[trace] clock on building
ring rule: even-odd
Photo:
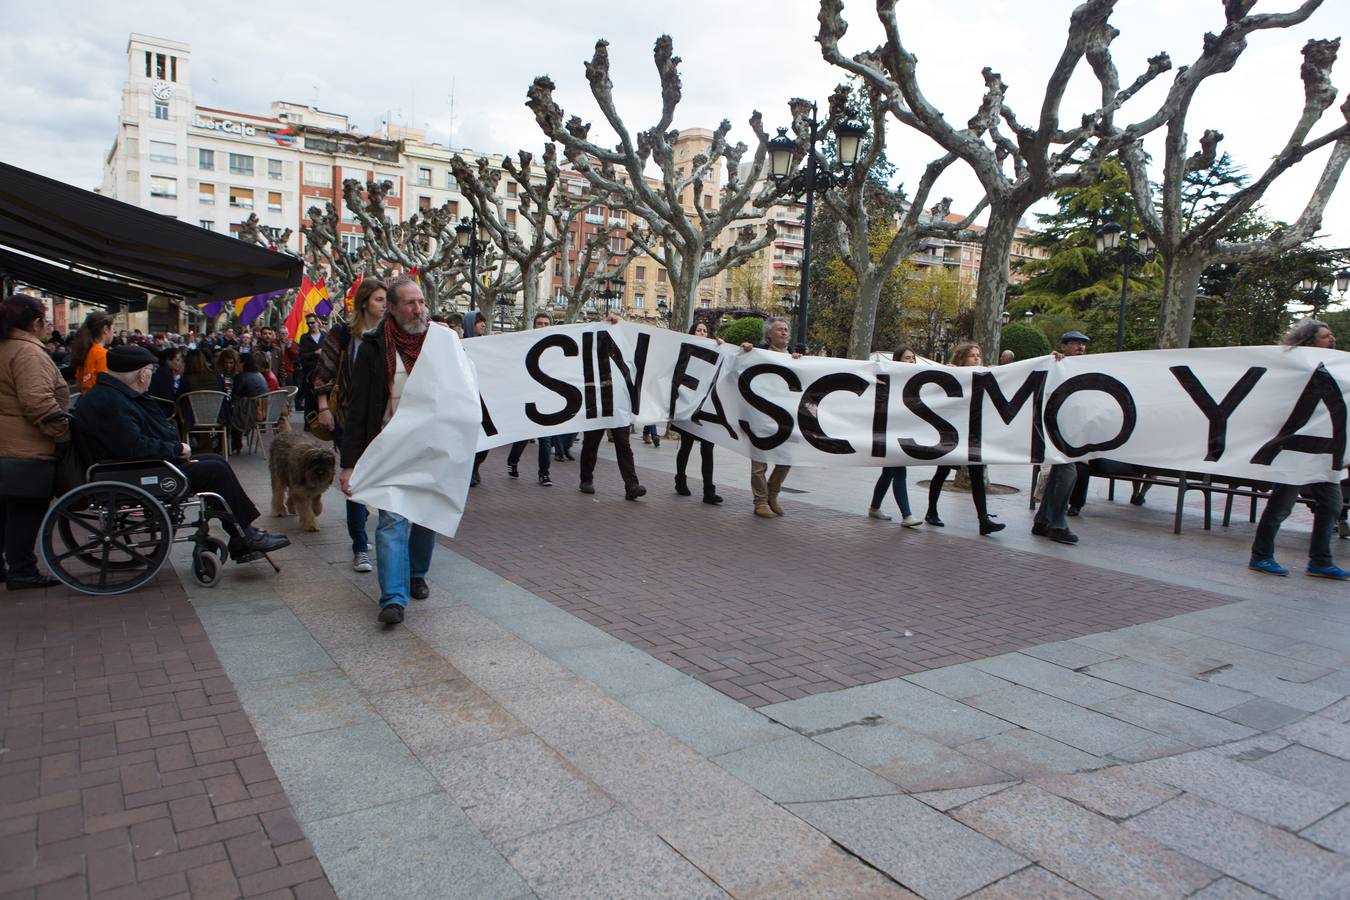
[[[156,81],[152,86],[152,93],[155,99],[166,101],[171,97],[172,91],[172,87],[170,83],[163,81]]]

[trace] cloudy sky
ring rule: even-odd
[[[194,96],[201,105],[262,114],[278,98],[348,114],[361,130],[376,130],[384,120],[428,129],[431,139],[495,153],[540,146],[542,137],[522,101],[532,77],[547,73],[559,84],[558,98],[566,112],[595,117],[581,66],[599,36],[610,40],[616,96],[628,124],[650,125],[659,107],[651,46],[660,33],[670,33],[683,63],[685,95],[675,126],[711,126],[729,117],[734,135],[749,140],[748,115],[760,108],[768,126],[786,123],[786,99],[794,95],[824,100],[842,75],[819,58],[813,0],[687,0],[673,5],[518,0],[514,3],[422,2],[234,5],[151,2],[72,2],[9,4],[6,13],[7,49],[0,66],[8,100],[0,107],[0,159],[82,186],[96,186],[114,131],[126,69],[127,35],[137,32],[188,42],[192,48]],[[1010,86],[1008,100],[1023,120],[1034,120],[1043,82],[1061,47],[1072,0],[979,0],[973,3],[902,2],[900,20],[929,96],[952,121],[964,122],[979,103],[981,66],[994,66]],[[1300,28],[1256,34],[1235,72],[1209,80],[1192,110],[1190,132],[1216,127],[1228,136],[1222,146],[1249,169],[1259,171],[1283,143],[1301,106],[1300,47],[1311,37],[1350,36],[1350,1],[1330,0]],[[1148,56],[1165,49],[1178,66],[1196,58],[1204,31],[1222,27],[1222,0],[1122,0],[1113,21],[1122,33],[1113,50],[1124,81],[1133,80]],[[1286,175],[1266,197],[1270,214],[1290,220],[1297,215],[1326,159],[1325,151]],[[901,178],[913,182],[936,149],[894,125],[891,142]],[[850,0],[845,13],[852,26],[844,47],[853,53],[880,41],[872,3]],[[1348,173],[1323,222],[1327,246],[1350,246],[1350,178]],[[1076,78],[1062,110],[1067,124],[1092,107],[1090,78]],[[938,187],[961,207],[978,197],[973,179],[954,169]],[[1139,118],[1164,90],[1162,82],[1127,107],[1127,118]],[[1350,59],[1342,59],[1335,78],[1343,98],[1350,87]],[[1298,0],[1262,0],[1257,10],[1291,10]],[[1334,128],[1341,116],[1333,110],[1314,133]]]

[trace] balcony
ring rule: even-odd
[[[584,216],[584,220],[586,224],[600,225],[605,224],[605,217],[602,215],[587,213]]]
[[[626,219],[622,217],[609,217],[609,225],[616,227],[626,227],[627,223]]]

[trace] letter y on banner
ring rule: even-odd
[[[397,514],[445,536],[453,536],[463,515],[482,415],[477,374],[457,336],[441,325],[431,324],[416,363],[406,383],[397,412],[361,455],[351,478],[352,499]]]

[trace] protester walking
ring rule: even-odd
[[[340,454],[343,443],[343,430],[348,414],[351,395],[351,379],[354,362],[361,345],[372,331],[380,326],[386,311],[386,287],[382,280],[372,277],[363,277],[357,289],[350,322],[338,322],[325,336],[317,351],[311,385],[315,407],[311,429],[329,433]],[[353,571],[369,574],[373,569],[369,554],[369,541],[367,536],[368,510],[364,504],[347,499],[345,505],[347,530],[351,540]]]
[[[775,465],[771,472],[767,462],[751,460],[751,485],[755,516],[763,518],[773,518],[785,515],[778,498],[790,469],[789,465]],[[788,354],[789,326],[786,318],[774,316],[765,320],[763,327],[763,340],[756,346],[746,342],[741,345],[742,352],[747,352],[753,349],[761,349]],[[801,353],[791,352],[792,359],[800,358]]]
[[[553,438],[548,436],[540,436],[535,439],[537,446],[538,482],[540,486],[552,486],[550,467],[551,449],[553,445]],[[530,441],[524,440],[513,443],[507,457],[508,475],[513,478],[519,478],[518,464]],[[549,313],[540,312],[535,315],[531,328],[535,330],[550,327],[553,323]]]
[[[912,514],[907,491],[907,468],[902,466],[883,467],[874,488],[868,514],[870,518],[890,521],[891,517],[880,510],[887,491],[891,491],[902,515],[901,525],[908,527],[916,527],[923,524],[923,520]],[[915,365],[918,359],[915,351],[909,347],[898,347],[892,357],[892,361]]]
[[[479,310],[471,310],[463,315],[462,327],[464,331],[460,338],[467,339],[482,336],[486,333],[486,321]],[[489,449],[476,452],[471,475],[470,487],[475,487],[481,483],[480,467],[490,453]]]
[[[680,444],[676,457],[675,492],[682,496],[691,496],[686,474],[688,462],[695,444],[699,446],[703,492],[703,502],[710,504],[720,504],[724,499],[717,495],[713,479],[714,469],[714,446],[711,442],[697,437],[677,427],[673,429],[680,435]],[[706,321],[697,321],[689,333],[696,337],[709,338],[709,331]],[[722,343],[721,338],[713,338],[718,345]]]
[[[9,591],[50,587],[59,581],[39,571],[34,549],[41,523],[54,492],[55,465],[58,453],[57,442],[69,440],[68,416],[69,388],[43,346],[49,332],[42,302],[26,295],[11,295],[0,302],[0,551],[0,573]]]
[[[322,330],[317,316],[311,313],[305,319],[307,329],[305,334],[301,335],[297,348],[300,378],[299,383],[299,402],[298,407],[306,412],[304,431],[309,429],[309,414],[316,410],[316,401],[313,388],[313,378],[316,368],[319,351],[326,336]]]
[[[624,484],[626,500],[635,501],[646,494],[646,488],[639,483],[631,443],[629,425],[608,429],[600,429],[584,432],[580,462],[580,473],[579,489],[582,493],[595,494],[593,478],[599,447],[607,431],[613,443],[617,464]],[[610,324],[617,324],[623,320],[618,314],[609,314],[604,321]]]
[[[1288,516],[1302,494],[1313,502],[1313,524],[1309,548],[1309,561],[1305,569],[1306,575],[1341,580],[1350,579],[1350,573],[1336,565],[1332,557],[1331,539],[1342,503],[1340,482],[1328,481],[1302,485],[1274,484],[1259,522],[1250,555],[1249,568],[1265,574],[1284,576],[1289,571],[1275,560],[1275,541],[1282,523]],[[1306,347],[1336,349],[1335,335],[1326,323],[1312,318],[1304,318],[1283,336],[1282,343],[1286,348]]]
[[[350,402],[345,420],[341,459],[341,488],[349,497],[352,469],[370,444],[395,413],[408,378],[422,349],[429,325],[427,305],[419,284],[408,276],[397,276],[386,286],[387,310],[380,326],[365,335],[358,350],[352,370]],[[408,599],[424,599],[430,595],[426,578],[435,544],[435,533],[389,510],[380,509],[376,533],[377,571],[381,592],[378,622],[390,626],[402,623]],[[460,385],[447,385],[448,390],[460,389]]]
[[[1005,524],[995,522],[988,516],[985,483],[985,465],[969,465],[968,470],[972,498],[978,517],[980,535],[989,535],[1005,529]],[[930,482],[927,513],[924,522],[935,527],[944,527],[945,523],[939,518],[937,504],[947,477],[956,470],[955,466],[938,466]],[[959,367],[977,367],[982,365],[982,354],[980,346],[973,342],[961,342],[954,348],[949,365]]]
[[[1076,515],[1085,501],[1089,468],[1087,464],[1068,462],[1049,466],[1042,498],[1033,521],[1032,534],[1050,539],[1063,544],[1076,544],[1079,539],[1068,527],[1067,516]],[[1089,337],[1080,331],[1069,331],[1062,335],[1058,352],[1054,354],[1056,360],[1085,354]]]

